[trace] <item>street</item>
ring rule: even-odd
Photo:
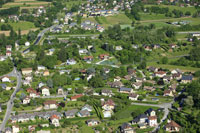
[[[11,96],[9,101],[7,103],[7,108],[6,113],[3,120],[2,124],[0,126],[0,131],[4,131],[5,127],[5,126],[7,122],[10,117],[12,109],[14,104],[13,105],[14,99],[15,97],[17,92],[20,90],[22,77],[20,72],[17,71],[15,67],[13,70],[14,73],[12,73],[16,75],[14,76],[17,77],[17,84],[16,88]]]

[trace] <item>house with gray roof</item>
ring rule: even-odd
[[[119,90],[120,93],[132,93],[133,91],[133,89],[131,88],[121,87]]]
[[[78,109],[71,109],[73,110],[69,110],[64,113],[65,117],[68,118],[74,118],[76,114],[78,111]]]
[[[90,112],[87,110],[81,110],[80,113],[79,111],[77,115],[80,117],[86,117],[90,116]]]

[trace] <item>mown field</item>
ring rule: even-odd
[[[35,27],[34,23],[25,21],[22,21],[18,22],[12,22],[4,23],[0,23],[0,26],[4,24],[8,24],[12,26],[15,31],[17,31],[19,29],[24,30],[28,30],[34,28],[35,28]]]
[[[27,8],[36,8],[40,6],[46,6],[51,4],[51,2],[40,1],[34,0],[15,0],[14,2],[10,2],[3,5],[2,8],[0,8],[1,9],[4,9],[12,7],[20,7],[20,9]]]
[[[168,7],[169,9],[169,11],[173,11],[174,9],[179,10],[185,13],[185,12],[190,11],[192,13],[194,13],[196,11],[195,7],[183,7],[171,5],[145,5],[145,7],[158,6],[156,7],[164,8]]]

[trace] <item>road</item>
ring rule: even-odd
[[[186,32],[182,31],[184,32],[177,32],[175,33],[182,34],[187,34],[196,33],[200,33],[200,31],[184,31]]]
[[[166,119],[167,119],[167,117],[169,113],[169,108],[170,110],[174,101],[173,101],[169,103],[157,104],[152,104],[138,103],[132,103],[132,105],[148,106],[156,107],[163,108],[164,108],[164,115],[162,119],[161,119],[159,124],[158,122],[158,124],[154,129],[152,132],[156,132],[159,128],[161,123]]]
[[[33,45],[38,45],[38,44],[45,34],[45,33],[51,29],[52,29],[58,25],[53,25],[53,26],[43,29],[38,35],[36,40]],[[30,47],[26,49],[23,51],[24,54],[29,52],[30,51]]]
[[[4,131],[5,127],[5,126],[7,122],[10,117],[13,106],[14,105],[13,102],[15,98],[16,94],[20,89],[21,85],[22,77],[21,73],[17,71],[15,67],[14,68],[13,72],[14,71],[13,75],[14,73],[16,78],[17,76],[17,84],[16,88],[11,96],[9,101],[7,103],[7,108],[6,113],[3,120],[2,124],[0,126],[0,131]]]

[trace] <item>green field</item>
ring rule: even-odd
[[[169,11],[173,11],[174,9],[179,10],[185,13],[185,12],[190,11],[192,13],[194,13],[196,11],[195,7],[183,7],[171,5],[145,5],[145,7],[147,7],[156,6],[162,8],[160,7],[164,8],[168,7],[169,9]]]
[[[28,30],[34,28],[35,28],[35,27],[34,23],[30,22],[21,21],[19,22],[14,22],[4,23],[0,23],[0,27],[2,24],[10,24],[13,28],[16,32],[18,29],[24,30]]]
[[[141,21],[146,20],[157,20],[162,19],[166,19],[169,18],[164,16],[166,15],[162,14],[158,14],[150,13],[152,14],[148,13],[139,13],[141,17]]]

